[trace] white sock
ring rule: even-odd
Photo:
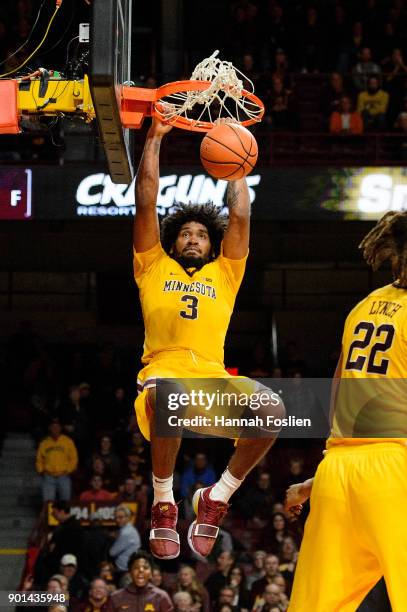
[[[167,478],[163,479],[157,478],[153,473],[152,479],[154,492],[154,496],[153,505],[159,502],[166,502],[175,503],[173,492],[173,475]]]
[[[227,503],[232,495],[239,487],[243,482],[243,480],[236,479],[227,468],[223,473],[220,479],[211,490],[209,495],[210,499],[221,501]]]

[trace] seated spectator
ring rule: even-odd
[[[181,476],[181,481],[180,492],[182,497],[187,497],[190,490],[199,479],[206,487],[215,483],[216,477],[214,470],[208,463],[207,456],[203,453],[196,453],[193,464],[184,471]]]
[[[266,552],[263,550],[258,550],[253,553],[253,568],[251,572],[247,577],[247,585],[249,590],[250,590],[254,582],[264,577],[265,573],[264,567],[264,563],[266,556]]]
[[[84,598],[89,585],[88,582],[82,573],[78,572],[78,562],[76,556],[72,554],[65,554],[60,561],[60,572],[68,581],[68,587],[70,602],[73,603]]]
[[[284,514],[280,512],[272,514],[271,523],[271,529],[269,526],[269,530],[271,531],[270,545],[270,549],[276,554],[278,553],[283,542],[285,537],[289,534],[287,527],[287,520]]]
[[[84,562],[84,531],[79,522],[75,517],[70,515],[70,505],[66,502],[62,501],[54,503],[52,512],[53,516],[59,523],[45,547],[41,552],[37,560],[35,568],[35,583],[43,583],[53,574],[59,570],[60,562],[61,558],[67,554],[73,554],[79,561],[82,570]]]
[[[115,494],[110,492],[103,488],[103,478],[99,475],[95,474],[90,481],[90,489],[86,490],[82,492],[79,498],[81,502],[86,502],[109,501],[116,497]]]
[[[109,594],[114,593],[117,589],[114,579],[114,575],[115,569],[112,563],[107,561],[103,561],[103,562],[99,564],[99,571],[97,572],[97,576],[105,581],[108,589]]]
[[[119,491],[115,499],[118,503],[127,502],[136,502],[138,498],[139,494],[139,490],[135,479],[131,477],[127,477],[123,483],[119,488]]]
[[[72,612],[106,612],[108,608],[108,603],[109,593],[107,585],[103,579],[95,578],[90,585],[88,596],[85,600],[76,604],[72,605]]]
[[[54,419],[49,426],[49,436],[44,439],[40,444],[37,452],[36,461],[36,467],[37,471],[42,477],[42,493],[43,501],[54,501],[58,495],[62,501],[69,501],[71,498],[71,479],[70,475],[76,470],[78,462],[78,455],[73,441],[67,436],[62,434],[62,430],[61,425],[58,419]]]
[[[321,112],[326,119],[330,118],[333,112],[339,111],[340,101],[343,96],[346,95],[342,75],[337,72],[332,72],[330,75],[329,83],[322,89],[320,101],[320,108]]]
[[[132,514],[129,508],[123,505],[116,507],[115,516],[116,522],[119,528],[116,539],[109,551],[110,556],[113,558],[117,572],[126,572],[129,559],[133,553],[137,552],[140,547],[141,543],[139,532],[132,524]]]
[[[376,63],[372,61],[372,55],[370,47],[364,47],[361,51],[359,57],[359,61],[356,65],[353,70],[353,78],[356,89],[360,92],[366,90],[368,83],[369,77],[376,75],[380,76],[381,72],[380,66]]]
[[[127,456],[127,472],[130,477],[135,481],[137,488],[141,488],[145,489],[149,487],[147,487],[147,479],[144,460],[140,455],[136,453],[130,452]]]
[[[251,593],[251,604],[254,608],[258,603],[261,598],[262,599],[265,589],[267,585],[272,584],[274,577],[279,574],[279,559],[276,555],[272,554],[266,556],[264,564],[265,573],[264,577],[254,582],[252,586]]]
[[[280,548],[280,560],[279,571],[283,577],[290,586],[292,585],[298,554],[298,549],[296,544],[294,540],[291,536],[284,537],[284,539]]]
[[[247,588],[246,576],[243,570],[240,566],[236,565],[231,568],[228,576],[229,580],[229,584],[234,590],[235,595],[232,604],[238,609],[249,609],[249,592]]]
[[[191,566],[184,565],[179,569],[177,576],[177,581],[174,588],[176,592],[185,591],[189,593],[195,609],[200,612],[210,612],[210,601],[209,594],[203,584],[198,581],[195,570]]]
[[[290,105],[290,92],[285,88],[282,80],[276,73],[272,78],[272,86],[267,103],[267,107],[270,112],[273,129],[277,130],[292,129],[292,114],[289,107]]]
[[[386,89],[393,95],[399,94],[403,89],[403,79],[405,79],[407,74],[407,67],[404,61],[402,49],[396,48],[392,52],[391,57],[383,61],[383,70],[385,74],[385,78],[387,85]]]
[[[81,457],[88,451],[89,443],[89,417],[85,404],[81,402],[81,390],[79,385],[72,385],[69,390],[69,396],[67,402],[63,403],[59,411],[59,413],[64,432],[68,434],[73,439]]]
[[[151,582],[152,561],[148,554],[141,551],[130,556],[128,563],[128,569],[132,581],[130,585],[117,591],[109,597],[108,612],[118,612],[127,609],[128,611],[145,610],[156,610],[160,612],[172,612],[174,608],[168,594],[164,591],[154,586]]]
[[[100,456],[96,455],[91,458],[91,463],[87,471],[91,479],[95,474],[101,477],[105,487],[107,490],[114,491],[116,487],[116,481],[112,477],[103,460]]]
[[[262,598],[258,598],[257,604],[253,608],[253,612],[268,612],[274,608],[281,612],[287,609],[286,607],[282,607],[283,602],[282,600],[280,588],[275,584],[271,583],[266,586]]]
[[[261,511],[261,515],[270,515],[273,502],[273,490],[271,484],[270,472],[264,471],[259,474],[255,485],[247,488],[240,502],[238,507],[241,514],[245,519],[253,518],[260,509]]]
[[[168,590],[163,588],[163,575],[160,567],[156,566],[152,567],[151,577],[151,581],[153,585],[159,588],[166,590]]]
[[[51,576],[50,580],[53,580],[58,581],[61,586],[62,591],[68,598],[69,596],[69,582],[67,578],[62,574],[53,574],[55,575]]]
[[[104,435],[100,440],[99,444],[99,448],[97,454],[104,462],[107,470],[113,479],[117,479],[119,477],[121,470],[121,462],[119,456],[114,451],[112,447],[112,441],[110,436]]]
[[[233,603],[235,596],[235,592],[232,586],[224,586],[220,591],[216,601],[215,608],[218,611],[222,606],[226,604],[232,606],[233,611],[237,611]]]
[[[286,592],[287,586],[286,581],[282,575],[276,575],[273,580],[272,583],[277,585],[280,588],[281,598],[284,605],[288,605],[288,603],[287,590]]]
[[[349,96],[342,96],[338,111],[333,112],[330,118],[330,134],[353,135],[361,134],[363,131],[363,121],[361,115],[352,109],[352,102]]]
[[[377,77],[369,77],[366,91],[362,91],[358,96],[357,110],[363,117],[365,129],[373,128],[374,129],[386,129],[386,114],[389,102],[389,94],[380,88],[380,84]]]
[[[227,585],[229,572],[235,561],[233,553],[226,551],[224,551],[217,556],[216,563],[217,569],[209,575],[205,583],[205,586],[209,593],[211,601],[213,602],[217,601],[220,590]]]
[[[174,612],[195,612],[196,608],[193,605],[193,601],[191,596],[189,592],[185,591],[180,591],[173,594],[172,600],[174,604]],[[197,611],[198,612],[199,608]]]

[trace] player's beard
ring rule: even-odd
[[[200,256],[194,255],[184,255],[176,253],[172,255],[184,269],[194,268],[199,269],[203,267],[208,262],[208,258]]]

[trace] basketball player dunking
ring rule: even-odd
[[[233,378],[225,371],[223,361],[224,342],[236,296],[244,274],[249,244],[250,205],[246,179],[229,182],[227,193],[229,216],[227,224],[214,205],[182,204],[163,221],[160,234],[156,205],[159,183],[159,155],[162,138],[172,128],[155,119],[147,135],[136,183],[136,213],[134,227],[134,272],[140,295],[145,327],[145,341],[142,361],[145,366],[138,375],[138,396],[135,403],[138,422],[143,435],[151,441],[154,497],[152,509],[150,544],[153,555],[162,559],[171,559],[179,556],[180,546],[177,525],[178,510],[173,497],[173,473],[181,438],[159,437],[155,433],[154,413],[156,406],[155,379],[160,378]],[[213,486],[200,489],[195,493],[193,501],[196,519],[189,528],[188,539],[191,549],[206,557],[213,548],[221,519],[227,511],[229,499],[242,483],[245,477],[271,447],[275,436],[251,439],[241,438],[235,442],[235,451],[219,481]],[[272,392],[262,387],[269,394],[270,402],[265,409],[279,418],[285,413],[281,402],[276,404]],[[166,290],[175,279],[179,282],[175,291]],[[252,389],[259,389],[259,385],[253,381]],[[209,289],[201,292],[202,286]]]
[[[375,269],[386,260],[390,260],[395,280],[392,284],[377,289],[356,305],[346,319],[342,342],[342,353],[334,380],[334,416],[332,433],[327,443],[327,450],[314,478],[302,483],[293,485],[287,490],[286,507],[295,514],[299,513],[303,503],[311,494],[311,511],[306,523],[289,608],[289,612],[354,612],[379,579],[384,576],[393,612],[407,611],[406,569],[407,565],[407,380],[407,222],[407,212],[388,212],[360,244],[367,262]]]

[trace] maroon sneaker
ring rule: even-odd
[[[193,508],[197,516],[196,520],[190,525],[188,533],[188,542],[191,549],[196,553],[204,557],[209,555],[215,543],[219,530],[219,526],[229,507],[229,504],[219,501],[210,499],[209,495],[214,485],[210,487],[198,489],[194,494],[192,502]]]
[[[179,556],[180,550],[180,546],[179,535],[176,530],[178,514],[178,509],[177,505],[169,502],[159,502],[152,506],[151,513],[151,527],[149,539],[151,553],[156,557],[160,559],[173,559]]]

